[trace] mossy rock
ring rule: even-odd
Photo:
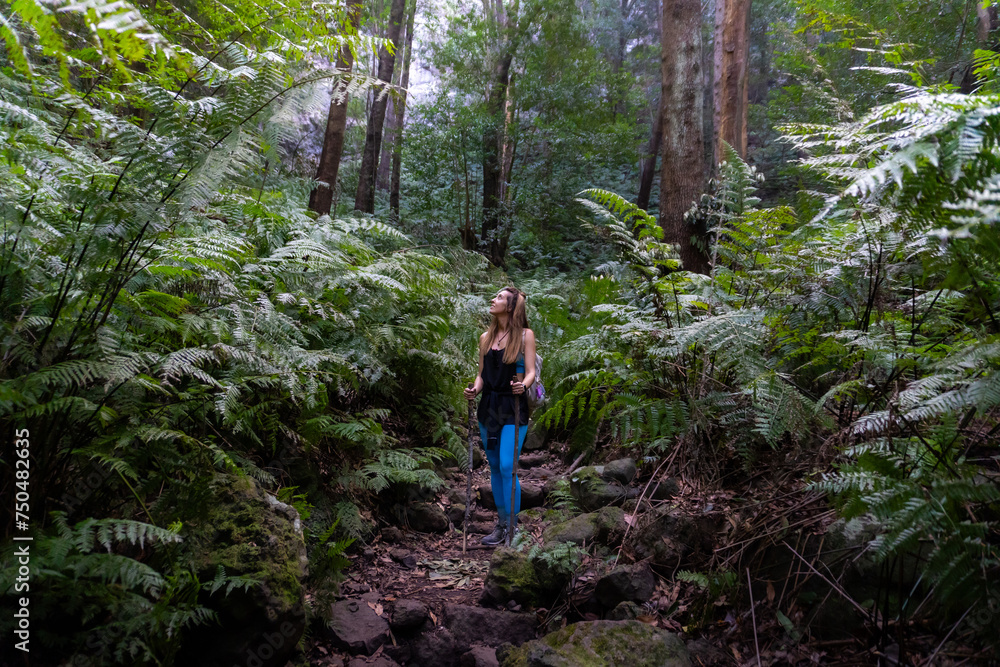
[[[486,604],[504,604],[511,600],[523,605],[536,606],[544,598],[535,568],[526,555],[511,549],[500,547],[495,550],[490,560],[489,570],[484,585],[481,601]]]
[[[570,477],[570,490],[580,507],[587,511],[593,511],[612,504],[621,504],[627,497],[627,489],[617,482],[609,482],[603,476],[603,466],[585,466],[572,473]]]
[[[640,516],[639,522],[629,534],[627,546],[638,560],[649,560],[654,564],[672,566],[696,567],[706,562],[714,550],[719,521],[716,516],[704,514],[692,515],[682,513],[674,507],[662,506]]]
[[[502,667],[618,667],[623,664],[632,667],[688,667],[691,663],[686,647],[676,635],[637,621],[588,621],[573,624],[508,652],[503,660]]]
[[[636,475],[637,469],[635,461],[629,457],[612,461],[603,466],[602,477],[608,481],[616,481],[622,484],[628,485],[633,481]]]
[[[539,450],[545,447],[547,433],[547,429],[538,425],[534,420],[529,420],[528,429],[521,451],[532,451]]]
[[[571,542],[578,545],[598,543],[605,546],[614,547],[620,545],[626,528],[623,509],[616,507],[605,507],[595,512],[586,513],[549,527],[543,534],[543,539],[546,544],[550,544],[562,542]]]
[[[195,629],[186,637],[179,661],[208,665],[242,663],[255,655],[262,666],[285,664],[305,628],[305,615],[303,581],[307,574],[308,561],[298,514],[294,509],[268,495],[247,478],[219,474],[210,486],[212,500],[198,517],[188,520],[182,533],[184,548],[201,582],[212,581],[221,566],[227,575],[252,578],[261,582],[245,590],[235,589],[228,593],[203,594],[202,603],[218,612],[220,623]]]
[[[568,582],[572,573],[548,565],[543,557],[544,551],[538,554],[534,560],[530,559],[527,554],[501,547],[496,550],[491,558],[489,571],[486,578],[480,601],[485,604],[504,604],[512,600],[519,604],[529,606],[547,606],[555,599]]]

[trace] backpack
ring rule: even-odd
[[[533,412],[544,403],[547,397],[541,378],[543,360],[536,350],[535,359],[535,379],[531,387],[526,388],[526,396],[529,409]],[[522,342],[525,334],[522,331]]]

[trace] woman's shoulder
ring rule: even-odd
[[[527,342],[528,340],[533,341],[535,340],[535,333],[529,328],[524,328],[522,335]]]

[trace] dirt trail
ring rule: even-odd
[[[491,497],[476,499],[481,492],[488,496],[489,466],[484,461],[473,473],[473,498],[466,552],[462,551],[462,531],[453,523],[445,533],[418,532],[405,526],[383,526],[381,531],[361,553],[354,556],[340,588],[341,598],[360,600],[388,620],[396,600],[416,600],[427,606],[433,618],[442,618],[444,604],[478,605],[494,548],[482,545],[480,539],[494,528],[497,516]],[[318,633],[307,639],[306,652],[310,664],[326,666],[380,664],[381,651],[368,658],[350,655],[336,648],[328,638]],[[522,453],[519,477],[523,486],[541,487],[549,478],[565,473],[568,467],[554,454],[544,451]],[[450,471],[444,475],[446,485],[433,499],[447,515],[457,499],[464,503],[467,476],[463,471]],[[544,524],[539,512],[522,508],[518,520],[518,532],[528,531],[539,541]]]

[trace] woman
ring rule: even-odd
[[[528,409],[525,391],[534,381],[536,374],[535,363],[536,343],[534,334],[528,327],[525,303],[526,295],[513,287],[506,287],[495,295],[489,310],[492,320],[487,330],[479,338],[479,372],[472,388],[464,389],[467,400],[483,393],[477,413],[481,435],[490,467],[492,492],[498,511],[498,523],[493,532],[481,540],[484,545],[498,545],[505,540],[510,523],[512,478],[515,456],[519,456],[527,431]],[[515,452],[514,433],[515,429],[514,410],[515,400],[519,403],[519,436]],[[515,487],[513,509],[515,516],[519,510],[521,490],[519,480]]]

